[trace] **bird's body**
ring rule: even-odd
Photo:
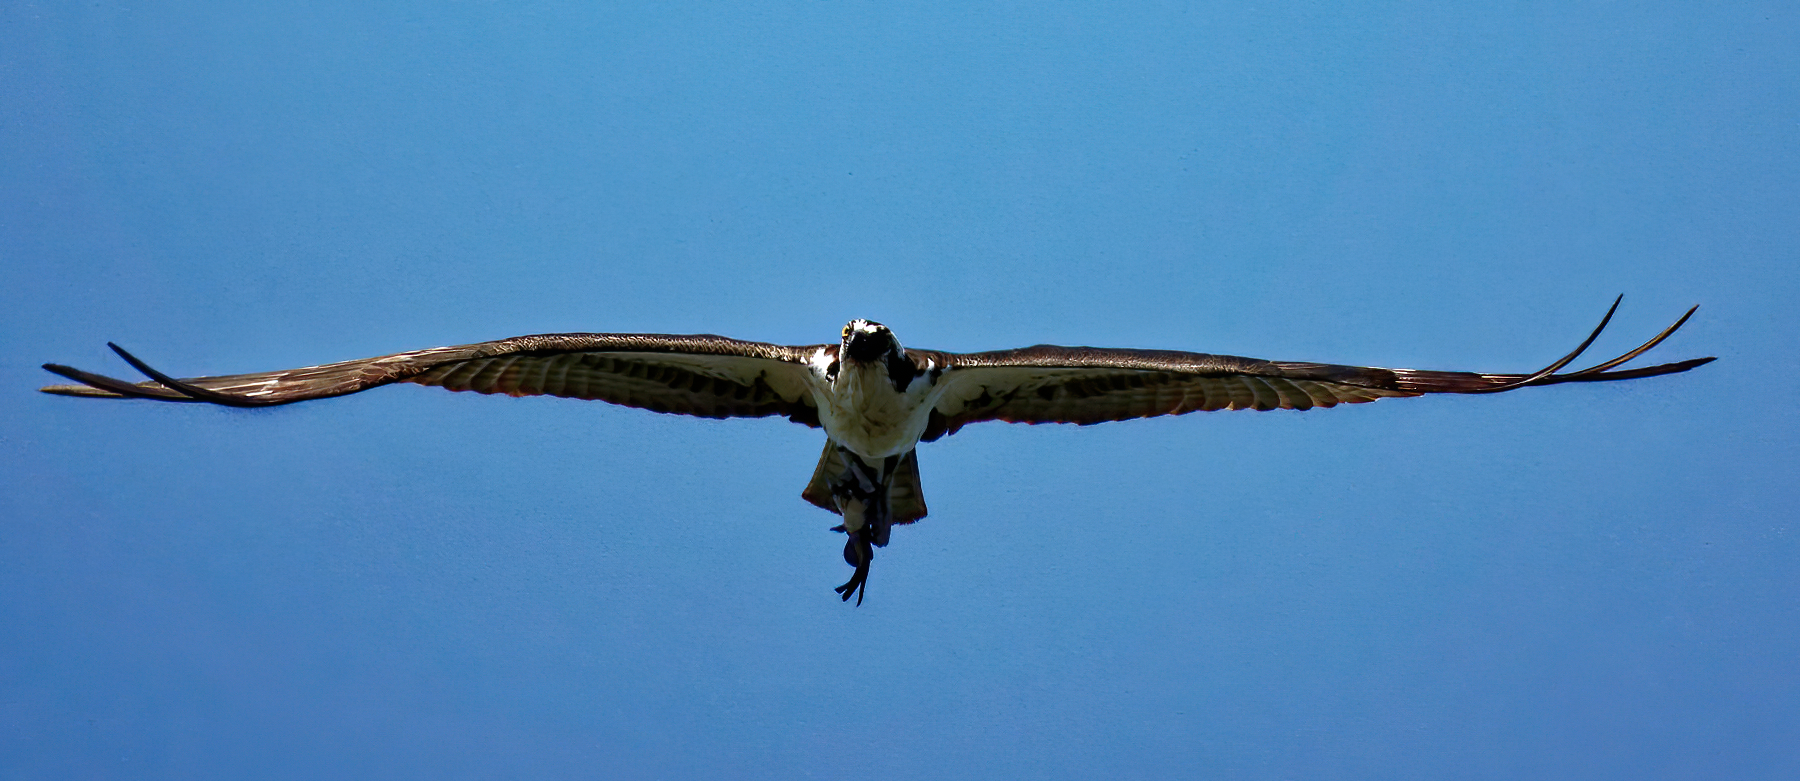
[[[718,418],[780,415],[824,430],[828,440],[802,497],[844,517],[845,558],[857,571],[838,591],[845,599],[862,593],[874,548],[887,544],[891,528],[926,516],[915,448],[979,421],[1083,424],[1221,409],[1306,409],[1433,393],[1493,393],[1534,385],[1630,379],[1685,371],[1713,360],[1704,358],[1623,371],[1612,369],[1654,347],[1685,322],[1693,310],[1638,349],[1588,369],[1559,374],[1603,329],[1613,313],[1572,354],[1533,374],[1482,374],[1271,361],[1187,352],[1048,346],[969,354],[907,349],[881,324],[855,319],[844,328],[839,343],[790,347],[707,335],[615,334],[551,334],[416,351],[362,360],[267,373],[175,379],[153,369],[120,348],[112,348],[152,380],[135,384],[51,363],[44,368],[82,384],[45,387],[45,392],[65,395],[266,406],[352,393],[396,381],[515,396],[544,395],[599,400],[656,411]]]
[[[941,390],[925,376],[912,376],[902,388],[891,377],[888,367],[885,361],[856,364],[831,372],[815,371],[813,391],[821,425],[831,439],[859,456],[875,459],[904,454],[912,449],[926,430],[931,410]]]

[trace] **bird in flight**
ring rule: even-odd
[[[81,384],[44,386],[45,393],[82,397],[127,398],[258,407],[343,395],[397,382],[512,396],[544,395],[602,401],[659,412],[714,418],[781,416],[825,431],[827,442],[802,498],[843,518],[833,530],[848,535],[843,557],[855,572],[837,591],[844,601],[863,598],[874,548],[887,545],[893,525],[912,523],[927,515],[914,448],[981,421],[1088,424],[1202,411],[1308,409],[1435,393],[1492,393],[1558,383],[1624,380],[1686,371],[1715,360],[1707,357],[1634,369],[1615,369],[1660,344],[1687,321],[1696,307],[1637,349],[1586,369],[1560,373],[1596,339],[1620,304],[1617,299],[1599,325],[1573,352],[1534,373],[1506,374],[1378,368],[1157,350],[1040,346],[969,354],[904,348],[887,326],[859,318],[845,325],[837,343],[792,347],[706,335],[583,333],[532,335],[281,371],[175,379],[110,343],[117,355],[151,379],[134,383],[51,363],[42,368]]]

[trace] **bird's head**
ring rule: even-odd
[[[843,330],[839,355],[841,360],[851,364],[870,364],[904,358],[905,352],[891,331],[882,324],[861,319],[849,321]]]

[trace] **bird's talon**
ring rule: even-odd
[[[850,580],[834,589],[840,596],[843,601],[848,602],[852,593],[856,595],[859,607],[866,589],[866,583],[873,554],[868,527],[864,527],[851,535],[844,548],[844,560],[856,568]]]
[[[848,602],[852,594],[856,594],[858,607],[862,603],[863,595],[866,590],[867,573],[868,569],[866,565],[858,568],[851,579],[844,584],[834,588],[844,602]]]

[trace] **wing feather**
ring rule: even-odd
[[[49,363],[45,368],[83,384],[47,386],[44,392],[78,396],[212,402],[242,406],[267,406],[347,394],[397,381],[487,394],[542,395],[598,400],[656,411],[717,418],[783,415],[817,426],[809,384],[808,361],[831,345],[795,347],[743,341],[710,335],[604,334],[547,334],[418,351],[281,371],[184,379],[161,378],[135,384]],[[149,372],[154,371],[115,346],[120,355]]]
[[[282,371],[178,380],[159,373],[116,346],[112,348],[153,380],[133,383],[54,364],[43,367],[82,384],[44,387],[45,392],[67,395],[264,406],[346,394],[398,381],[490,394],[545,395],[598,400],[657,411],[708,417],[785,416],[816,427],[809,362],[835,360],[836,345],[790,347],[707,335],[609,334],[550,334],[418,351]],[[1225,409],[1307,409],[1434,393],[1495,393],[1535,385],[1632,379],[1685,371],[1714,360],[1710,357],[1626,370],[1613,369],[1657,346],[1690,318],[1694,309],[1635,350],[1586,369],[1558,374],[1597,338],[1619,304],[1616,300],[1598,328],[1573,352],[1537,372],[1522,374],[1393,369],[1304,362],[1282,362],[1188,352],[1049,346],[969,354],[908,350],[920,370],[942,383],[925,437],[929,441],[978,420],[1081,424]]]
[[[1041,345],[1024,349],[967,354],[931,353],[925,360],[945,370],[933,433],[952,433],[968,423],[990,420],[1027,423],[1093,423],[1203,411],[1249,409],[1260,410],[1321,408],[1434,393],[1491,393],[1538,385],[1631,379],[1686,371],[1715,359],[1708,357],[1621,371],[1610,370],[1656,346],[1686,322],[1694,310],[1635,350],[1587,369],[1557,374],[1592,342],[1619,306],[1616,300],[1598,328],[1573,352],[1544,369],[1528,374],[1412,370],[1302,362],[1278,362],[1231,356],[1183,352]]]

